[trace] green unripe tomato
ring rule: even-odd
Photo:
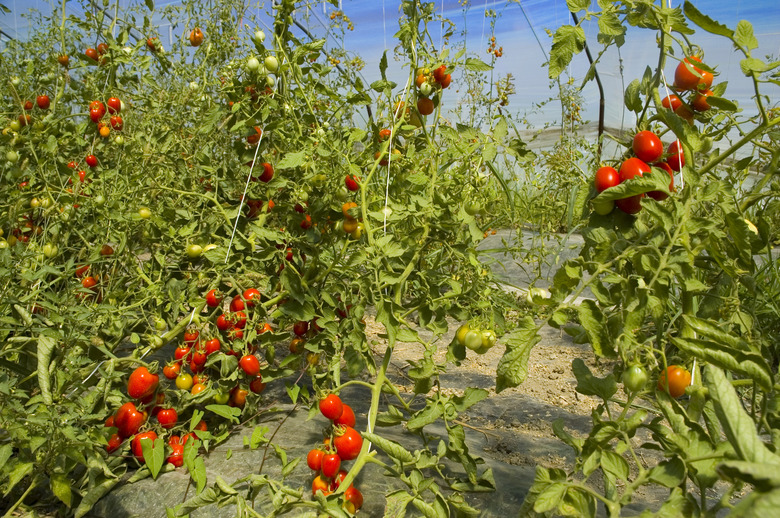
[[[203,250],[201,246],[197,244],[191,244],[187,246],[186,252],[189,258],[193,259],[199,257],[202,253]]]
[[[275,56],[267,56],[264,61],[264,65],[267,70],[272,73],[276,73],[279,68],[279,62]]]
[[[614,200],[607,201],[597,202],[592,202],[593,209],[597,214],[602,215],[608,215],[613,211],[615,204]]]
[[[19,154],[14,150],[8,150],[6,154],[6,160],[11,163],[15,163],[18,162],[19,158]]]
[[[226,392],[219,391],[214,395],[214,399],[215,403],[223,405],[228,403],[229,399],[229,394]]]
[[[43,253],[45,257],[50,258],[54,257],[57,253],[58,252],[58,248],[56,244],[52,243],[46,243],[43,247]]]
[[[246,67],[247,71],[254,73],[255,72],[260,68],[260,63],[258,59],[254,57],[250,57],[247,61],[246,63]]]
[[[254,34],[252,39],[257,45],[261,45],[264,41],[266,36],[265,33],[261,30],[257,30]]]
[[[420,93],[425,97],[429,97],[433,91],[433,87],[426,81],[421,84],[419,88]]]
[[[497,338],[495,332],[492,330],[482,330],[482,349],[486,350],[492,348],[496,344]]]
[[[150,210],[146,207],[142,207],[138,209],[138,213],[141,218],[144,219],[148,219],[150,218],[152,214]]]
[[[482,347],[482,334],[480,330],[470,329],[465,335],[464,341],[467,348],[476,351]]]
[[[458,343],[462,345],[465,345],[466,334],[470,331],[470,327],[468,323],[463,323],[458,329],[455,336]]]
[[[634,365],[627,368],[622,375],[622,381],[627,392],[632,393],[643,389],[647,384],[649,377],[646,371],[640,365]]]

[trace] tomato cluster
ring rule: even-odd
[[[455,339],[457,343],[479,354],[484,354],[496,344],[497,338],[496,333],[491,329],[481,329],[467,322],[461,325],[456,332]]]
[[[432,114],[435,108],[439,104],[441,91],[449,86],[451,82],[451,75],[448,71],[447,65],[443,64],[431,71],[427,68],[422,68],[418,69],[415,81],[418,95],[417,104],[417,110],[420,115],[426,116]]]
[[[653,167],[666,171],[670,178],[669,190],[674,191],[674,171],[680,171],[685,162],[683,154],[678,141],[673,142],[664,155],[664,146],[660,138],[653,131],[645,130],[637,133],[632,140],[632,150],[635,156],[628,158],[621,163],[619,171],[610,166],[603,166],[597,170],[594,180],[595,190],[599,193],[622,183],[651,172]],[[638,194],[611,201],[594,203],[594,210],[599,214],[605,215],[610,213],[615,206],[627,214],[635,214],[641,211],[641,201],[645,194]],[[659,201],[668,197],[668,193],[661,191],[650,191],[646,195]]]
[[[307,456],[307,464],[316,474],[312,484],[312,492],[314,496],[319,492],[328,495],[339,489],[341,483],[347,475],[347,471],[343,469],[343,461],[355,460],[360,453],[363,442],[362,436],[355,428],[356,418],[354,412],[350,406],[343,403],[340,397],[335,394],[330,394],[319,400],[319,407],[321,414],[330,420],[331,424],[322,445],[310,450]],[[344,502],[343,507],[353,514],[360,509],[363,503],[362,493],[354,485],[350,485],[343,493]]]

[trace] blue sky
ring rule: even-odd
[[[495,77],[513,73],[517,91],[509,106],[516,113],[525,113],[535,104],[551,96],[544,53],[549,51],[551,40],[545,30],[553,31],[562,24],[571,23],[565,0],[471,0],[465,10],[457,0],[435,0],[436,9],[456,24],[455,42],[465,40],[469,53],[486,61],[490,22],[484,15],[486,9],[496,10],[495,33],[498,44],[504,47],[504,55],[496,62]],[[362,73],[368,82],[379,78],[378,61],[387,47],[391,58],[395,41],[393,37],[398,28],[399,0],[342,0],[341,8],[353,21],[356,30],[347,32],[344,42],[345,48],[360,55],[368,64]],[[631,126],[634,122],[622,107],[622,89],[632,80],[641,76],[646,66],[654,66],[657,61],[656,33],[646,30],[632,30],[619,53],[614,48],[604,56],[599,67],[607,98],[607,123],[612,126]],[[732,28],[742,19],[750,21],[762,46],[754,55],[761,58],[768,54],[777,59],[780,54],[780,8],[776,0],[699,0],[694,4],[709,16]],[[739,56],[734,53],[727,41],[699,30],[693,38],[704,50],[706,63],[716,66],[720,73],[715,82],[729,81],[728,96],[747,109],[751,108],[752,87],[739,70]],[[13,13],[0,15],[0,30],[13,37],[23,38],[27,28],[20,14],[30,8],[49,10],[61,2],[52,0],[1,0]],[[317,35],[325,35],[324,25],[335,7],[329,3],[311,2],[310,29]],[[598,94],[594,82],[584,89],[585,119],[597,119]],[[568,71],[578,85],[588,66],[584,53],[575,57]],[[585,23],[584,29],[594,52],[598,51],[596,40],[597,28],[594,23]],[[391,60],[391,77],[399,82],[405,80],[402,64]],[[558,107],[536,115],[532,120],[538,124],[557,116]],[[447,101],[455,106],[454,98],[465,94],[457,85],[446,92]],[[777,86],[765,89],[772,102],[780,102]],[[71,0],[67,7],[72,14],[79,15],[80,3]],[[431,27],[433,42],[438,46],[440,42],[440,27]],[[179,3],[174,0],[156,0],[156,7]],[[665,71],[672,82],[674,62],[669,62]],[[141,3],[141,0],[120,0],[121,5]],[[336,45],[341,43],[333,40],[329,44]]]

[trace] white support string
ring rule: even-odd
[[[244,190],[240,203],[239,208],[231,235],[229,246],[226,252],[225,264],[227,264],[232,245],[241,213],[248,189],[248,185],[251,180],[254,167],[263,137],[265,132],[261,130],[260,134],[260,138],[257,143],[256,151],[251,164]]]

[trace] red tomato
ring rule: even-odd
[[[97,123],[100,121],[103,116],[103,115],[100,111],[95,109],[91,109],[89,112],[90,120],[91,118],[92,122]]]
[[[221,341],[215,337],[205,342],[205,355],[209,356],[221,350]]]
[[[96,167],[98,164],[98,160],[96,156],[91,154],[86,156],[85,161],[88,166],[92,168]]]
[[[682,146],[679,140],[675,140],[675,141],[671,143],[667,151],[668,157],[667,155],[666,163],[670,166],[672,170],[679,172],[685,164],[685,159],[683,151]]]
[[[112,434],[108,441],[106,448],[107,453],[111,453],[116,450],[120,447],[123,441],[119,434],[114,433],[116,434]]]
[[[270,182],[274,175],[274,169],[272,165],[266,162],[262,164],[263,166],[263,173],[260,175],[259,180],[266,183]]]
[[[98,44],[97,49],[98,55],[102,56],[103,55],[107,52],[108,52],[108,45],[105,43],[102,43]]]
[[[199,331],[192,327],[188,327],[185,331],[183,338],[185,346],[191,346],[197,345],[199,337]]]
[[[236,295],[231,301],[230,306],[230,311],[235,312],[240,311],[245,309],[245,304],[240,295]]]
[[[261,295],[258,289],[253,288],[249,288],[244,291],[242,296],[248,307],[254,307],[256,303],[260,301]]]
[[[117,428],[118,433],[121,437],[126,438],[136,434],[146,420],[146,414],[138,410],[133,402],[127,402],[118,409],[115,415],[114,423]]]
[[[230,393],[229,406],[243,408],[246,402],[246,398],[248,394],[248,391],[237,386],[232,389]]]
[[[432,100],[428,98],[424,97],[420,97],[417,102],[417,109],[421,115],[429,115],[433,113],[434,109],[434,104]]]
[[[336,420],[342,415],[344,406],[339,396],[335,394],[330,394],[319,401],[319,407],[322,415],[331,420]]]
[[[662,100],[662,106],[668,109],[670,109],[675,113],[679,107],[683,104],[681,99],[676,94],[670,94]]]
[[[130,397],[137,399],[141,399],[154,393],[158,386],[159,382],[159,376],[149,372],[146,366],[140,366],[133,371],[129,377],[127,389]]]
[[[357,179],[358,178],[353,175],[347,175],[345,178],[345,185],[348,190],[353,192],[359,190],[359,185]]]
[[[168,429],[173,428],[176,424],[178,420],[178,414],[174,408],[168,408],[166,409],[162,409],[157,412],[157,419],[160,424],[163,428]]]
[[[317,475],[312,483],[312,494],[315,495],[319,492],[321,492],[326,496],[332,493],[328,481],[324,479],[322,475]]]
[[[361,492],[353,486],[351,486],[345,490],[344,495],[344,506],[346,510],[353,514],[362,507],[363,503],[363,496]]]
[[[669,190],[672,191],[674,190],[674,174],[670,166],[666,162],[654,163],[653,166],[658,168],[663,169],[669,174],[670,178],[670,183]],[[646,194],[650,197],[659,201],[666,199],[668,196],[665,192],[661,191],[651,191]]]
[[[186,360],[189,355],[191,351],[191,347],[182,345],[178,347],[175,351],[174,355],[176,360]]]
[[[222,294],[216,289],[212,289],[207,293],[206,298],[206,302],[209,307],[216,307],[220,305],[222,300]]]
[[[645,130],[637,133],[634,137],[632,147],[636,157],[646,163],[654,162],[662,156],[664,151],[663,144],[658,136],[651,131]]]
[[[307,321],[296,321],[293,327],[293,331],[295,335],[301,337],[305,336],[308,331],[309,325]]]
[[[600,193],[609,188],[617,185],[621,182],[617,171],[613,167],[605,166],[598,170],[595,176],[595,186],[598,192]]]
[[[165,366],[163,369],[163,373],[166,378],[170,380],[174,380],[179,374],[181,370],[181,363],[175,362]]]
[[[253,376],[254,377],[258,375],[260,371],[260,365],[259,361],[257,357],[253,355],[244,355],[239,361],[239,365],[242,370],[249,376]]]
[[[157,433],[153,431],[149,431],[136,435],[132,440],[131,445],[133,453],[140,462],[144,461],[143,451],[142,450],[141,439],[149,439],[153,441],[157,440]]]
[[[43,110],[47,110],[50,106],[50,98],[46,95],[41,95],[36,98],[36,103],[39,108]]]
[[[713,95],[713,92],[708,89],[702,92],[697,92],[691,104],[694,110],[702,112],[711,109],[707,101],[707,97]]]
[[[322,458],[321,465],[321,469],[322,473],[325,477],[330,478],[334,477],[338,472],[340,468],[341,464],[341,459],[339,455],[335,453],[327,453]]]
[[[170,463],[177,467],[181,467],[184,462],[183,454],[184,456],[184,444],[176,442],[178,443],[169,444],[171,451],[169,455],[166,459],[166,463]]]
[[[438,68],[434,69],[433,74],[434,78],[436,82],[441,83],[444,79],[446,75],[446,65],[440,65]]]
[[[341,426],[336,429],[333,444],[342,460],[353,460],[358,456],[362,447],[363,441],[362,437],[358,431],[351,427]]]
[[[306,214],[300,223],[300,227],[305,230],[311,228],[312,224],[312,219],[310,215]]]
[[[262,381],[262,377],[259,373],[258,376],[253,379],[250,383],[249,387],[251,392],[258,394],[263,392],[266,388],[266,384]]]
[[[353,409],[347,404],[343,404],[343,409],[342,413],[339,417],[334,420],[334,425],[342,425],[354,428],[356,421],[355,415]]]
[[[312,470],[317,472],[320,471],[322,465],[322,461],[324,454],[324,450],[317,448],[313,448],[315,449],[310,450],[307,456],[307,464]]]
[[[221,331],[227,331],[233,327],[232,323],[227,315],[223,313],[218,317],[216,322],[217,328]]]
[[[684,90],[695,90],[700,89],[705,90],[711,87],[713,80],[713,74],[694,65],[694,62],[701,63],[701,59],[696,56],[690,56],[679,63],[675,71],[675,87]]]
[[[116,416],[112,415],[108,417],[105,422],[104,427],[115,427],[115,417]]]
[[[99,56],[97,50],[93,48],[87,48],[84,53],[89,60],[97,61]]]
[[[116,115],[110,117],[110,124],[113,129],[117,131],[121,131],[123,128],[123,120],[121,116]]]
[[[122,105],[120,99],[114,97],[110,97],[106,102],[107,107],[110,114],[116,114],[120,112]]]
[[[635,195],[622,199],[615,200],[615,204],[619,209],[628,214],[635,214],[641,211],[641,201],[642,195]]]
[[[652,168],[646,163],[637,157],[632,157],[623,162],[619,170],[619,175],[621,183],[624,181],[629,180],[637,176],[641,177],[643,173],[650,172]]]
[[[451,81],[451,76],[450,74],[446,74],[442,80],[440,82],[441,88],[445,89],[450,85]]]
[[[234,327],[238,329],[242,329],[246,326],[247,315],[242,311],[237,311],[231,316]]]

